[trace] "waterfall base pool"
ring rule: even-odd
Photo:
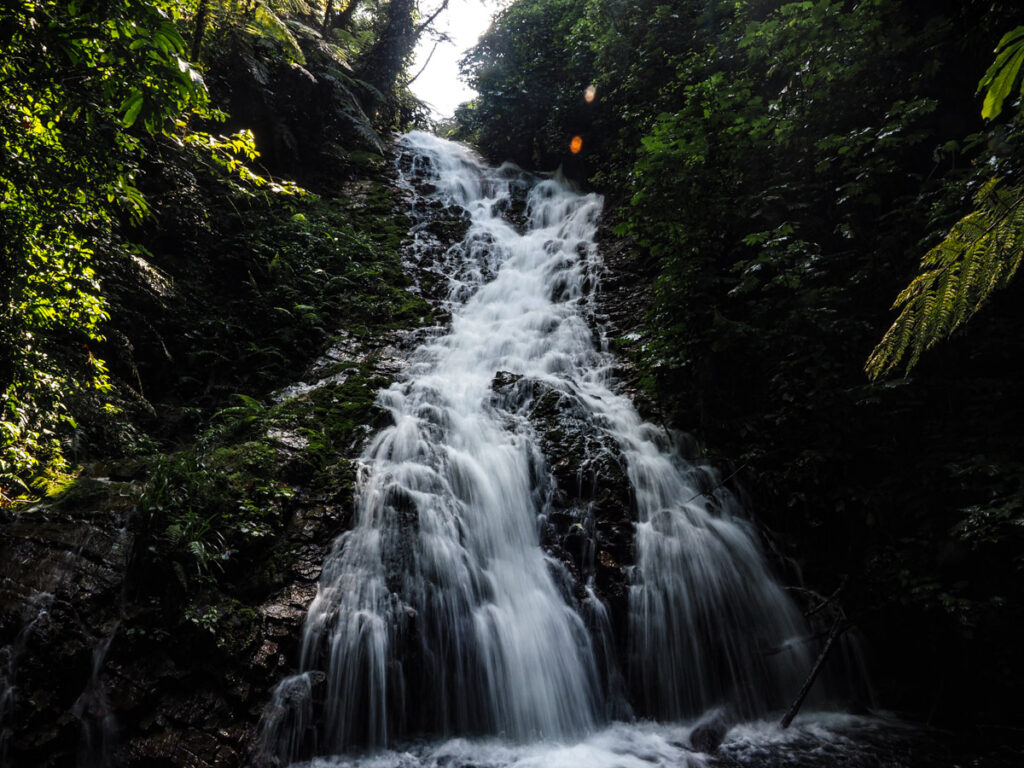
[[[434,743],[413,743],[370,755],[320,758],[293,768],[940,768],[957,764],[932,732],[891,718],[825,713],[812,713],[798,718],[790,728],[782,730],[776,721],[757,721],[732,725],[719,749],[712,755],[695,752],[690,746],[690,735],[696,724],[614,723],[578,742],[543,741],[524,745],[512,745],[496,740],[453,739]]]

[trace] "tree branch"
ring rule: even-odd
[[[425,70],[429,64],[432,57],[436,51],[440,41],[434,43],[434,46],[420,70],[410,79],[405,82],[405,87],[407,87],[413,83]]]
[[[787,729],[798,712],[804,700],[808,694],[836,640],[849,626],[841,612],[836,617],[830,630],[828,638],[811,671],[804,683],[797,697],[781,721],[779,726],[783,729]]]
[[[442,1],[438,8],[421,24],[414,28],[414,34],[417,39],[423,31],[431,25],[436,19],[448,6],[450,0],[442,0]]]

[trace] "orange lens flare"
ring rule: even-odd
[[[577,135],[572,138],[570,142],[570,150],[572,154],[577,154],[581,151],[583,143],[582,138]]]

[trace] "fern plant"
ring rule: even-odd
[[[222,35],[228,30],[234,28],[256,39],[267,39],[278,43],[285,58],[300,64],[305,64],[305,56],[291,28],[295,16],[312,19],[317,11],[303,0],[203,0],[193,18],[194,29],[193,34],[192,59],[198,59],[207,27],[211,28]]]
[[[987,183],[975,197],[977,208],[955,224],[945,239],[927,253],[922,260],[922,271],[898,296],[892,308],[902,311],[870,356],[865,367],[870,377],[876,379],[890,372],[909,355],[906,365],[907,371],[915,365],[923,352],[948,336],[979,310],[994,291],[1005,286],[1017,271],[1024,256],[1024,186],[1002,185],[997,178]]]
[[[900,314],[868,358],[864,369],[874,381],[889,373],[906,359],[906,370],[913,368],[923,352],[951,334],[980,309],[993,292],[1005,286],[1018,270],[1024,251],[1024,185],[1003,183],[995,177],[984,185],[975,197],[976,208],[953,226],[948,235],[922,258],[921,272],[898,296],[893,306]],[[995,119],[1019,80],[1024,62],[1024,25],[1005,34],[996,49],[996,58],[979,83],[979,92],[984,94],[982,117]]]
[[[191,562],[195,569],[196,576],[201,578],[209,575],[212,566],[222,571],[223,567],[220,561],[224,558],[225,542],[223,534],[212,527],[217,516],[203,517],[190,508],[186,511],[178,515],[173,523],[169,524],[164,531],[164,538],[170,550],[177,558],[174,569],[184,588],[188,589],[188,581],[181,565],[182,560]]]
[[[287,57],[299,64],[306,64],[304,54],[286,19],[279,15],[278,11],[271,3],[263,2],[257,2],[248,29],[250,33],[260,37],[268,38],[277,42],[281,45]],[[301,2],[283,3],[283,10],[294,13],[303,11],[308,14],[310,10],[306,4]]]

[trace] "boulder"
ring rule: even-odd
[[[731,727],[731,723],[722,710],[716,710],[704,716],[694,727],[689,738],[691,749],[697,752],[712,754],[718,750],[728,732]]]

